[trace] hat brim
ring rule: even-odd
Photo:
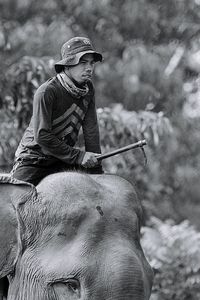
[[[55,63],[55,69],[57,73],[59,73],[63,70],[63,66],[70,66],[77,65],[79,62],[81,57],[86,54],[94,54],[94,58],[95,62],[102,61],[103,59],[103,55],[98,52],[91,50],[86,50],[88,51],[83,51],[73,55],[70,55],[70,56]]]

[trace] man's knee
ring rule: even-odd
[[[32,166],[27,166],[19,163],[14,165],[13,168],[10,173],[11,175],[12,176],[17,179],[20,180],[31,183],[32,184],[36,186],[45,176],[44,172],[38,168],[36,168]]]

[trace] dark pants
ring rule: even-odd
[[[48,159],[41,157],[33,157],[29,156],[31,157],[20,158],[16,161],[15,162],[12,170],[11,171],[11,175],[16,179],[31,183],[36,186],[42,179],[48,175],[59,172],[66,171],[80,171],[85,173],[96,174],[101,174],[103,173],[102,166],[100,165],[94,168],[88,169],[78,166],[74,165],[76,166],[69,165],[59,160],[55,159]]]
[[[64,162],[57,160],[48,160],[44,158],[35,157],[35,158],[29,157],[31,158],[28,157],[24,158],[20,158],[15,162],[12,171],[11,169],[11,174],[14,178],[27,182],[31,183],[36,186],[42,179],[48,175],[58,172],[69,170],[77,170],[77,168],[66,164]]]

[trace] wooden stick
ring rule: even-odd
[[[147,140],[141,140],[137,142],[126,146],[110,152],[96,156],[98,161],[100,161],[104,159],[118,154],[135,148],[142,147],[147,144],[146,141]]]

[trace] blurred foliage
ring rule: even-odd
[[[197,300],[199,296],[195,280],[199,280],[199,270],[186,271],[186,266],[193,268],[192,255],[198,264],[198,251],[193,244],[199,245],[195,231],[186,223],[179,223],[187,219],[200,230],[199,214],[200,176],[200,141],[199,137],[200,127],[200,108],[199,104],[200,86],[200,0],[100,0],[43,0],[0,0],[0,52],[1,62],[0,85],[0,165],[10,166],[15,150],[23,132],[31,117],[33,95],[38,86],[50,77],[55,75],[54,62],[60,59],[60,48],[65,41],[74,36],[88,36],[104,57],[103,63],[96,65],[95,74],[96,99],[101,135],[102,151],[106,152],[146,138],[148,145],[144,147],[147,157],[147,166],[140,148],[103,161],[105,170],[120,174],[136,184],[137,189],[144,206],[147,221],[152,215],[163,221],[155,221],[153,227],[144,229],[145,238],[149,243],[144,244],[152,263],[156,262],[155,270],[157,270],[153,300],[177,299]],[[172,218],[178,225],[161,222]],[[162,253],[164,261],[160,261],[160,250]],[[191,251],[186,245],[192,244]],[[176,257],[178,248],[180,256]],[[155,244],[152,246],[151,237]]]
[[[7,72],[4,80],[3,99],[3,107],[6,108],[9,112],[13,112],[13,118],[15,115],[18,128],[25,128],[30,120],[32,112],[32,107],[33,97],[36,90],[40,85],[52,75],[52,71],[54,63],[54,59],[47,57],[39,58],[27,56],[24,56],[19,62],[12,65]]]
[[[151,218],[151,227],[142,227],[142,244],[145,253],[150,263],[154,270],[155,275],[152,295],[150,300],[188,300],[192,299],[196,300],[200,299],[200,233],[195,230],[193,226],[191,226],[187,220],[177,225],[172,221],[163,222],[156,218]]]
[[[5,110],[0,110],[0,121],[1,119],[0,128],[1,135],[0,144],[0,166],[4,166],[6,170],[6,166],[8,165],[8,166],[12,164],[14,156],[14,149],[16,149],[23,131],[18,130],[17,121],[13,120],[12,115],[10,114]]]
[[[2,70],[6,72],[9,67],[24,55],[40,57],[47,56],[59,59],[60,47],[67,39],[75,35],[86,35],[90,37],[98,49],[104,53],[104,64],[97,66],[97,99],[100,106],[106,106],[111,102],[123,102],[126,109],[144,109],[147,104],[153,103],[156,111],[164,110],[171,114],[177,106],[183,107],[184,95],[182,88],[183,79],[185,75],[184,65],[196,72],[196,64],[189,59],[199,47],[199,36],[200,32],[199,23],[199,2],[195,0],[187,1],[172,0],[163,2],[159,0],[129,0],[121,1],[105,0],[101,1],[93,0],[64,0],[60,1],[46,0],[41,3],[39,0],[0,0],[0,53],[2,57]],[[178,62],[169,69],[169,64],[172,58],[176,59],[178,55]]]
[[[110,108],[100,108],[96,111],[98,112],[101,137],[102,141],[102,147],[106,148],[107,147],[109,148],[116,147],[117,143],[121,148],[123,146],[132,140],[138,140],[145,139],[153,142],[150,144],[157,146],[161,137],[165,136],[173,131],[173,130],[168,118],[166,118],[162,112],[157,113],[150,111],[140,111],[138,112],[125,110],[121,104],[117,104]]]

